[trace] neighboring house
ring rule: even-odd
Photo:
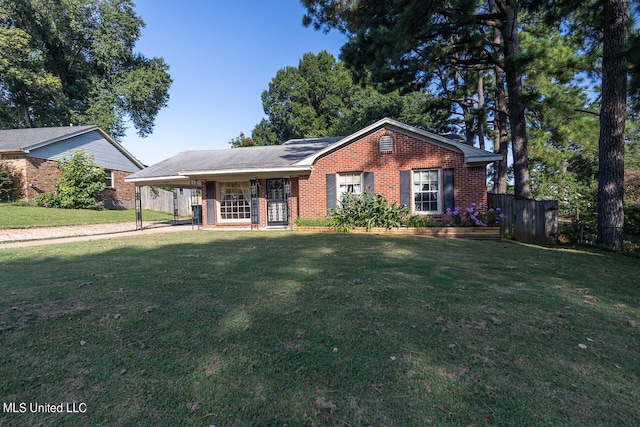
[[[94,163],[103,168],[107,175],[107,187],[102,193],[101,198],[106,208],[133,208],[135,203],[135,188],[133,184],[124,182],[125,177],[144,168],[143,164],[132,155],[98,126],[71,126],[67,127],[33,128],[29,129],[0,130],[0,162],[7,164],[19,178],[23,199],[31,203],[38,194],[45,192],[54,192],[55,184],[61,175],[56,161],[72,155],[73,151],[82,150],[87,154],[93,156]]]
[[[409,206],[412,213],[439,216],[448,208],[463,207],[487,202],[486,165],[500,159],[499,155],[389,119],[383,119],[347,137],[292,140],[282,145],[184,152],[127,177],[125,181],[140,186],[198,187],[202,189],[203,227],[288,227],[298,218],[322,218],[340,203],[341,195],[347,192],[357,193],[368,192],[384,195],[389,202]]]

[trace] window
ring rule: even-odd
[[[108,169],[104,169],[104,171],[106,175],[106,187],[109,188],[113,188],[113,170]]]
[[[362,173],[346,173],[338,175],[338,190],[339,198],[342,198],[343,194],[362,194]]]
[[[220,217],[221,221],[237,221],[250,220],[250,189],[249,182],[221,182],[219,185],[219,203]]]
[[[414,212],[419,213],[441,213],[440,202],[439,179],[439,170],[417,170],[413,172],[413,186],[414,208]]]

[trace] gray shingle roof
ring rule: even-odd
[[[124,180],[130,182],[153,182],[157,185],[183,185],[191,179],[209,179],[213,176],[253,175],[267,173],[284,173],[309,171],[316,160],[337,150],[375,131],[384,127],[464,154],[466,165],[483,165],[501,159],[501,157],[458,141],[410,126],[388,118],[384,118],[346,137],[292,140],[277,146],[266,146],[243,148],[211,150],[186,151],[133,174]]]
[[[67,139],[75,135],[85,133],[91,130],[98,129],[98,126],[69,126],[67,127],[51,127],[22,129],[0,130],[0,152],[17,151],[27,151],[33,147],[63,139]]]
[[[129,176],[126,180],[146,179],[160,177],[177,176],[182,173],[209,171],[249,170],[253,169],[286,167],[291,166],[341,139],[342,137],[291,140],[281,145],[227,149],[186,151],[160,162]]]

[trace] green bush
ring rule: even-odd
[[[93,156],[89,156],[82,150],[73,151],[71,158],[65,158],[57,163],[62,175],[55,185],[58,202],[60,208],[85,209],[96,209],[100,206],[96,198],[99,193],[106,187],[106,175],[103,169],[96,165],[93,160]]]
[[[22,196],[22,192],[20,188],[20,179],[9,166],[3,163],[0,163],[0,201],[7,202],[20,198]]]
[[[406,217],[403,221],[403,226],[408,227],[424,228],[425,227],[436,227],[442,225],[435,221],[433,217],[429,216],[417,215],[411,215]]]
[[[59,207],[59,201],[55,193],[42,193],[35,197],[34,202],[36,207],[54,208]]]
[[[329,220],[326,218],[304,218],[298,217],[295,222],[296,226],[303,227],[327,227],[329,224]]]
[[[636,236],[640,235],[640,205],[636,204],[625,203],[624,208],[624,232]]]
[[[45,207],[52,207],[74,209],[97,209],[101,206],[97,199],[98,194],[105,188],[106,182],[106,175],[103,169],[96,165],[93,161],[93,156],[89,156],[83,150],[78,150],[73,152],[70,158],[65,157],[57,163],[61,173],[61,177],[55,184],[55,193],[42,193],[35,198],[35,202],[36,206]]]
[[[355,194],[347,193],[343,198],[340,207],[331,210],[329,216],[329,225],[339,231],[347,232],[356,227],[362,227],[369,231],[372,227],[382,227],[388,229],[402,226],[403,220],[409,213],[409,208],[402,206],[397,206],[396,203],[389,205],[386,199],[381,195],[374,196],[369,193]]]

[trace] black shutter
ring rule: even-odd
[[[455,209],[454,190],[454,168],[443,169],[443,177],[444,207],[443,212],[449,209],[453,211]]]
[[[374,173],[372,172],[364,172],[362,176],[363,180],[363,193],[368,193],[374,195]]]
[[[214,201],[214,182],[206,182],[206,203],[207,225],[215,225],[215,220],[216,214],[214,206],[215,206]]]
[[[400,205],[408,207],[412,209],[411,196],[411,170],[400,170]]]
[[[335,208],[337,199],[336,192],[336,174],[326,174],[326,201],[327,215],[329,212],[329,210]]]

